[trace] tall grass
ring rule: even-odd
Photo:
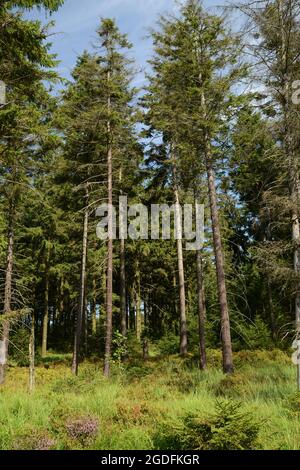
[[[36,391],[30,395],[27,390],[27,369],[14,367],[9,371],[7,384],[0,389],[0,449],[74,449],[83,448],[121,450],[154,448],[153,439],[162,424],[167,422],[178,423],[189,413],[204,419],[214,412],[217,402],[223,399],[242,404],[243,410],[256,419],[260,424],[259,447],[266,449],[300,449],[300,398],[295,391],[295,370],[288,357],[281,353],[260,351],[236,355],[237,370],[233,376],[224,376],[220,369],[220,353],[212,351],[209,355],[212,359],[209,369],[205,372],[199,372],[193,357],[183,360],[176,356],[152,359],[145,363],[141,360],[126,364],[125,368],[119,369],[115,367],[111,380],[103,379],[101,365],[85,363],[81,366],[79,377],[73,377],[66,364],[49,360],[46,367],[42,364],[37,368]],[[98,422],[97,434],[84,442],[69,435],[67,423],[72,419]]]

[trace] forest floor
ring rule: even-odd
[[[235,407],[241,405],[240,412],[252,423],[256,423],[258,435],[250,446],[259,449],[300,449],[300,395],[295,392],[295,367],[286,353],[276,351],[243,351],[235,354],[236,373],[227,377],[222,374],[219,351],[208,351],[210,361],[208,370],[203,373],[198,370],[194,358],[190,357],[184,360],[176,356],[152,358],[148,361],[136,360],[121,366],[115,365],[110,380],[103,379],[100,361],[90,361],[81,365],[79,377],[72,376],[69,367],[70,357],[50,354],[46,361],[36,368],[36,387],[34,393],[28,394],[28,369],[19,367],[10,367],[6,385],[0,388],[0,449],[82,449],[86,448],[104,450],[166,449],[177,445],[163,439],[167,434],[174,435],[180,431],[184,417],[194,415],[202,422],[208,423],[215,414],[220,403]],[[212,448],[228,448],[240,446],[230,442],[233,433],[229,425],[227,438],[221,445],[212,440]],[[237,429],[239,423],[232,423]],[[247,442],[240,447],[247,448]]]

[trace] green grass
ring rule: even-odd
[[[234,376],[224,376],[220,368],[220,352],[209,351],[210,365],[206,373],[198,371],[193,357],[183,360],[176,356],[164,358],[152,358],[145,364],[141,359],[130,362],[120,370],[115,365],[110,381],[103,378],[101,364],[83,363],[78,377],[72,377],[68,365],[68,359],[51,357],[36,368],[36,388],[33,394],[29,394],[27,388],[28,373],[26,368],[10,367],[6,385],[0,388],[0,449],[80,449],[87,448],[105,450],[152,449],[155,435],[164,423],[179,423],[186,414],[191,413],[202,419],[214,413],[217,401],[226,400],[242,403],[242,409],[260,423],[259,446],[264,449],[300,449],[300,396],[295,391],[295,368],[287,355],[277,351],[261,351],[237,353],[235,359],[237,367]],[[70,435],[67,424],[74,420],[96,422],[98,427],[92,436]]]

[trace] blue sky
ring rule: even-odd
[[[96,29],[101,17],[111,17],[116,20],[121,32],[128,34],[129,39],[134,45],[132,55],[136,62],[138,69],[144,71],[147,66],[147,61],[150,57],[152,51],[151,40],[146,38],[149,28],[153,27],[160,13],[178,11],[178,4],[176,0],[65,0],[65,4],[51,18],[56,22],[52,32],[56,34],[50,37],[53,44],[53,50],[60,60],[59,73],[63,77],[68,78],[78,56],[86,49],[91,50]],[[42,12],[34,12],[29,16],[40,19],[44,24],[50,19]],[[223,0],[206,0],[204,3],[206,7],[211,8],[221,4]],[[142,87],[144,74],[140,72],[134,85]]]

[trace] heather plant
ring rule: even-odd
[[[99,425],[98,420],[91,416],[84,416],[75,418],[68,420],[65,425],[67,434],[69,438],[80,443],[84,447],[89,446],[98,434],[99,429]]]

